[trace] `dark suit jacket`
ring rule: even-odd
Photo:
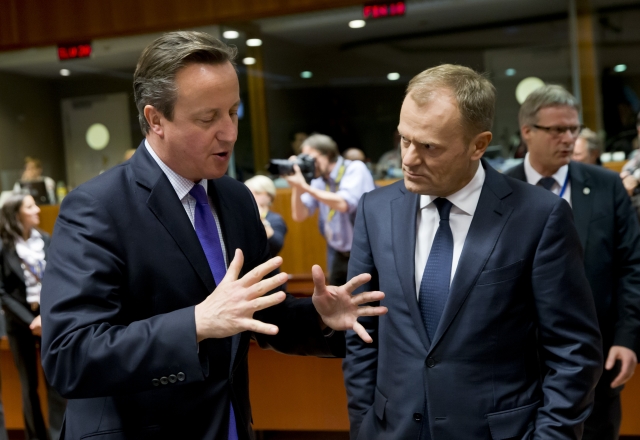
[[[131,160],[108,171],[74,190],[65,198],[55,227],[42,294],[43,337],[42,356],[47,379],[69,400],[66,415],[66,438],[117,439],[227,439],[229,403],[233,402],[240,440],[252,438],[248,383],[247,355],[251,338],[255,337],[260,345],[288,353],[327,356],[344,354],[344,335],[340,332],[326,339],[320,330],[318,316],[310,300],[297,300],[289,296],[283,304],[255,314],[256,319],[277,324],[281,330],[277,336],[268,337],[247,332],[226,339],[210,339],[196,344],[194,306],[204,300],[216,286],[198,238],[170,182],[142,144]],[[208,192],[219,217],[229,261],[238,247],[243,250],[245,260],[241,276],[269,258],[266,236],[254,199],[245,185],[227,177],[208,182]]]
[[[285,222],[281,215],[271,211],[267,213],[266,219],[270,224],[273,230],[274,230],[274,234],[268,240],[270,251],[271,256],[273,257],[277,256],[282,249],[284,243],[284,239],[287,232],[287,227]]]
[[[26,299],[26,288],[25,284],[24,271],[21,266],[21,261],[14,247],[10,248],[6,248],[0,240],[0,298],[4,310],[7,327],[7,333],[19,327],[28,328],[31,323],[36,316],[32,311]],[[42,231],[39,231],[42,235],[44,243],[45,255],[45,262],[48,257],[48,249],[50,242],[50,237]]]
[[[414,258],[419,195],[407,191],[403,182],[375,190],[361,199],[356,220],[354,241],[349,266],[349,276],[368,271],[374,278],[363,288],[384,290],[388,315],[361,320],[375,340],[373,344],[360,343],[352,332],[347,333],[347,356],[343,364],[348,397],[352,439],[368,440],[379,439],[579,439],[593,400],[593,390],[602,368],[601,343],[594,306],[582,264],[581,249],[568,203],[545,191],[501,175],[485,163],[486,177],[436,335],[429,341],[418,307],[414,274]]]
[[[603,339],[605,357],[611,345],[619,345],[634,350],[638,349],[640,330],[640,231],[638,220],[619,176],[615,173],[600,167],[570,161],[569,167],[572,207],[577,231],[584,250],[584,262],[586,274],[593,294]],[[506,171],[507,175],[526,182],[526,177],[523,164]],[[604,372],[602,380],[609,385],[615,372]]]

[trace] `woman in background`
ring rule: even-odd
[[[276,188],[272,180],[265,176],[257,175],[247,180],[245,183],[252,193],[255,199],[259,209],[261,219],[265,228],[272,257],[275,257],[282,249],[284,242],[284,238],[287,232],[287,227],[282,217],[278,214],[270,211],[270,207],[275,199],[276,193]]]
[[[38,353],[42,331],[39,311],[40,301],[41,280],[46,264],[46,254],[50,239],[46,233],[37,229],[40,209],[31,195],[17,194],[7,199],[0,210],[0,296],[6,320],[6,329],[13,358],[20,377],[26,438],[30,440],[58,439],[66,403],[59,394],[47,384],[49,416],[49,436],[46,429],[37,392],[38,384]]]

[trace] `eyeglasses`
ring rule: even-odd
[[[537,129],[543,130],[555,137],[561,137],[565,132],[569,131],[572,137],[577,137],[581,131],[585,127],[581,125],[577,126],[554,126],[544,127],[546,126],[532,125]]]

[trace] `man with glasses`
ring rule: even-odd
[[[603,374],[596,388],[594,410],[585,423],[584,440],[602,440],[617,439],[621,420],[620,393],[622,387],[633,375],[637,362],[636,352],[640,327],[640,232],[638,221],[622,183],[617,174],[599,167],[571,161],[574,144],[582,128],[579,121],[578,102],[572,95],[560,86],[547,85],[531,93],[520,108],[519,119],[522,136],[528,147],[524,163],[506,172],[510,176],[544,188],[563,198],[573,207],[575,225],[583,247],[585,268],[596,306],[606,359]],[[578,302],[574,307],[582,307]]]

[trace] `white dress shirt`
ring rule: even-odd
[[[566,181],[566,186],[562,198],[568,202],[571,207],[571,183],[568,177],[568,165],[565,165],[560,167],[556,173],[551,176],[555,181],[551,189],[554,194],[559,195]],[[527,153],[524,160],[524,169],[528,184],[536,185],[544,177],[534,169],[530,162],[529,153]]]
[[[451,280],[453,280],[462,251],[480,196],[486,173],[480,163],[477,172],[469,183],[462,189],[446,198],[452,203],[449,221],[453,237],[454,246],[451,273]],[[440,221],[439,211],[433,201],[439,197],[421,194],[420,199],[416,225],[415,272],[416,294],[419,299],[419,292],[423,274]]]
[[[194,182],[179,175],[163,162],[157,155],[145,138],[145,146],[150,154],[165,174],[175,191],[193,227],[195,228],[195,224],[194,220],[195,216],[196,199],[188,193],[195,186]],[[228,266],[226,249],[218,217],[212,202],[209,206],[214,217],[218,232],[225,261],[225,266]],[[203,179],[198,182],[204,189],[207,194],[207,180]]]

